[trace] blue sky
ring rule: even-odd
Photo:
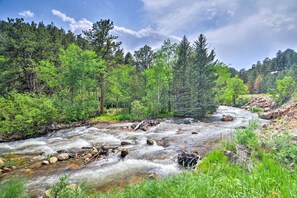
[[[90,28],[93,22],[108,18],[114,21],[115,28],[113,34],[119,35],[119,40],[123,41],[123,46],[126,51],[134,51],[147,44],[153,47],[153,49],[158,49],[166,38],[170,38],[173,42],[179,42],[180,38],[185,35],[193,42],[201,32],[208,38],[209,48],[214,48],[219,60],[238,69],[251,67],[252,64],[267,57],[273,57],[278,50],[284,50],[289,47],[297,51],[297,0],[291,0],[182,0],[70,0],[0,0],[0,19],[14,18],[21,17],[29,22],[33,20],[37,22],[42,20],[46,25],[52,22],[56,25],[72,31],[78,34],[83,30]]]

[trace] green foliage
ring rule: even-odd
[[[23,198],[27,197],[27,193],[26,195],[24,184],[25,186],[25,180],[24,180],[21,178],[14,178],[10,180],[5,182],[0,185],[0,198]]]
[[[20,132],[19,136],[28,136],[32,135],[34,131],[39,131],[38,126],[49,123],[53,122],[57,117],[57,111],[52,100],[42,95],[34,96],[27,94],[12,94],[9,99],[1,97],[0,100],[0,131],[6,135],[10,134],[14,132]]]
[[[290,99],[292,96],[296,91],[296,87],[297,83],[296,82],[293,78],[289,76],[285,76],[285,77],[276,81],[276,84],[277,86],[275,90],[270,90],[271,93],[273,98],[277,101],[278,104],[282,104]]]
[[[184,117],[186,116],[199,117],[203,116],[207,113],[215,111],[214,96],[214,87],[213,68],[215,55],[214,50],[208,51],[207,46],[206,37],[202,34],[198,36],[198,40],[194,42],[193,50],[190,46],[190,44],[186,37],[183,38],[178,48],[177,57],[177,61],[173,68],[173,72],[174,76],[173,81],[175,104],[174,116],[180,116]]]
[[[263,108],[251,106],[251,108],[250,106],[248,110],[254,113],[260,113],[264,111],[264,109]]]
[[[143,105],[142,105],[140,101],[133,101],[131,104],[131,114],[134,115],[139,118],[145,118],[147,115],[147,108]]]
[[[234,137],[235,142],[239,144],[248,146],[249,148],[254,149],[258,148],[259,144],[258,138],[256,133],[255,132],[255,131],[258,126],[258,121],[255,120],[251,122],[250,123],[247,128],[241,129],[237,129],[237,130]]]
[[[297,143],[292,141],[292,136],[289,134],[284,134],[284,135],[272,137],[268,142],[267,145],[268,148],[273,151],[273,155],[274,159],[281,163],[284,163],[286,166],[291,167],[295,167],[295,164],[297,164]]]

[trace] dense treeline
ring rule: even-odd
[[[114,108],[116,113],[121,113],[125,119],[165,116],[171,115],[183,117],[200,117],[215,110],[218,104],[231,105],[240,105],[239,95],[250,93],[272,93],[280,103],[286,101],[295,92],[297,73],[297,53],[289,49],[284,52],[278,52],[276,58],[270,59],[266,58],[263,62],[259,62],[247,71],[243,69],[238,72],[233,68],[227,66],[215,59],[215,50],[209,50],[206,37],[202,34],[191,44],[185,36],[178,45],[166,39],[158,51],[153,51],[151,47],[146,45],[133,53],[129,52],[125,53],[117,36],[112,35],[113,22],[109,20],[101,20],[93,24],[92,28],[79,35],[57,28],[54,24],[46,25],[42,23],[27,23],[22,19],[9,19],[0,23],[0,131],[4,134],[16,133],[21,136],[28,135],[42,131],[44,126],[54,123],[86,120],[106,113],[107,109]]]
[[[247,85],[250,93],[271,93],[277,89],[277,80],[280,80],[287,76],[291,77],[295,82],[297,78],[297,54],[293,49],[288,49],[283,52],[282,51],[278,51],[275,57],[271,59],[266,57],[262,62],[258,61],[256,64],[252,65],[252,68],[248,70],[243,69],[239,71],[239,75],[244,81]]]
[[[173,43],[166,39],[160,49],[154,52],[148,44],[133,53],[125,53],[121,47],[121,42],[111,33],[114,27],[113,22],[109,20],[101,20],[93,24],[92,28],[83,32],[83,35],[75,35],[71,32],[60,29],[52,24],[46,26],[42,23],[27,23],[22,19],[9,19],[0,23],[0,110],[0,131],[4,134],[16,133],[20,136],[29,135],[42,131],[44,126],[57,122],[68,122],[89,119],[105,113],[107,109],[114,108],[117,113],[126,113],[125,118],[132,118],[157,117],[161,115],[167,115],[199,117],[214,111],[218,103],[222,101],[226,104],[234,104],[238,93],[234,93],[233,85],[226,89],[228,78],[239,78],[234,75],[234,71],[215,60],[215,50],[209,50],[205,36],[201,34],[192,45],[185,36],[179,44]],[[228,99],[216,99],[214,95],[219,92],[224,94]],[[216,81],[221,74],[227,76],[222,80]],[[237,82],[244,87],[242,80]]]

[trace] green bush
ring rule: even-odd
[[[297,143],[292,141],[292,136],[288,134],[285,134],[281,136],[275,136],[270,139],[267,144],[268,148],[272,151],[273,157],[276,160],[281,163],[283,163],[287,166],[290,167],[294,167],[297,162]]]
[[[53,122],[57,117],[58,113],[56,109],[52,100],[42,95],[17,94],[12,94],[8,99],[1,97],[0,100],[0,132],[6,134],[6,135],[11,134],[15,132],[21,132],[21,135],[25,136],[32,135],[34,132],[38,131],[38,127],[41,125]]]
[[[245,145],[252,149],[256,149],[258,147],[259,143],[257,135],[255,132],[256,129],[258,125],[258,121],[255,121],[255,120],[251,122],[250,123],[247,128],[241,129],[237,129],[234,139],[236,143],[243,145]]]

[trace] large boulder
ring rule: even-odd
[[[260,118],[265,119],[271,119],[273,116],[273,112],[265,112],[261,114],[260,117]]]
[[[188,168],[188,167],[193,168],[195,168],[196,165],[201,158],[198,154],[194,152],[192,153],[187,153],[183,152],[179,154],[178,155],[178,163],[182,166]]]
[[[57,159],[61,161],[69,159],[69,154],[67,153],[62,153],[57,156],[59,158]]]

